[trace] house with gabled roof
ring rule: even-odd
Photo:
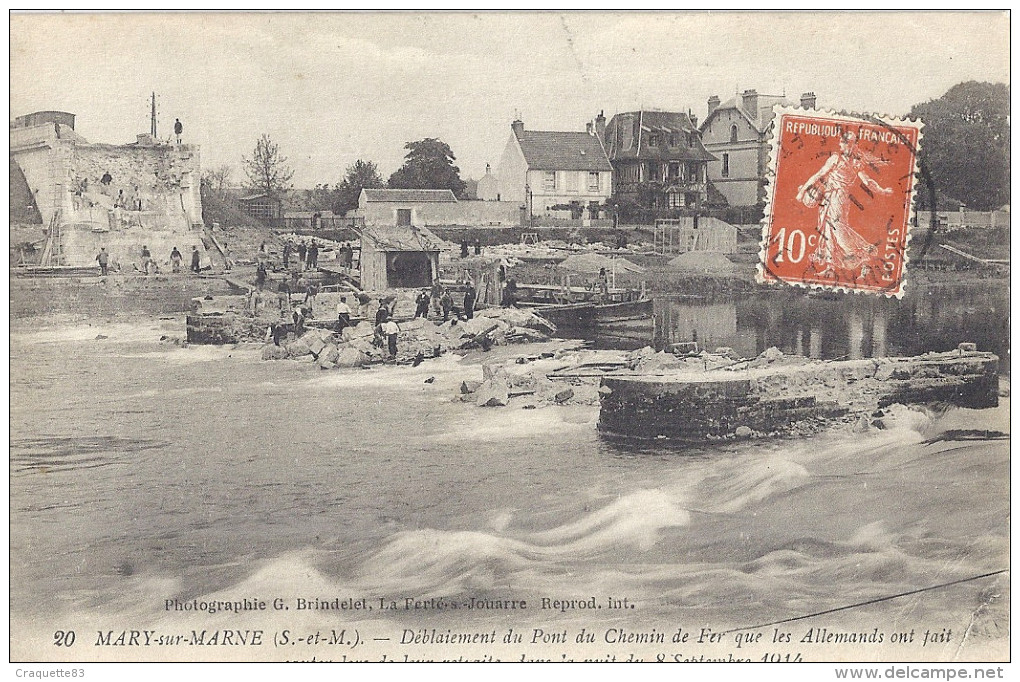
[[[615,114],[602,134],[605,147],[614,170],[614,193],[618,199],[629,200],[650,209],[679,209],[700,210],[707,199],[707,164],[716,159],[703,145],[700,133],[695,123],[687,113],[642,110]],[[599,118],[596,118],[596,131],[600,129]]]
[[[450,189],[363,189],[360,195],[358,208],[353,215],[364,219],[365,224],[371,226],[402,226],[436,224],[437,220],[429,220],[434,208],[457,204],[458,200]]]
[[[612,195],[612,167],[601,141],[591,129],[587,132],[535,131],[525,129],[522,121],[518,119],[511,124],[512,131],[499,163],[498,176],[501,200],[521,203],[528,218],[596,219],[600,216],[601,208]]]
[[[732,206],[753,206],[764,202],[769,149],[768,145],[769,129],[774,117],[773,109],[774,105],[793,106],[797,104],[784,96],[760,94],[755,89],[749,89],[723,103],[715,94],[708,101],[708,114],[700,129],[705,148],[717,158],[708,164],[708,178]],[[817,101],[813,92],[801,95],[800,106],[807,109],[814,109]]]
[[[347,212],[346,217],[365,224],[370,227],[397,227],[512,225],[520,225],[520,206],[516,203],[501,201],[458,200],[452,191],[447,189],[363,189],[360,195],[358,208]]]

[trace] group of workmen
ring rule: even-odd
[[[282,250],[282,263],[284,268],[289,269],[291,265],[291,259],[296,255],[296,263],[302,270],[313,270],[317,268],[320,245],[313,237],[307,245],[304,239],[299,239],[296,243],[290,239],[284,240]],[[342,267],[350,269],[353,263],[354,248],[350,243],[344,242],[337,252],[337,263]],[[260,260],[267,259],[269,254],[265,251],[265,242],[260,247]]]
[[[143,244],[141,251],[141,259],[140,266],[135,264],[135,270],[145,275],[159,274],[159,267],[148,246]],[[110,268],[110,253],[102,246],[95,259],[99,266],[101,276],[108,276]],[[173,273],[180,273],[183,261],[183,255],[175,245],[169,255],[169,262]],[[201,273],[201,255],[196,246],[192,246],[191,271],[196,274]]]
[[[434,316],[442,315],[442,320],[445,322],[452,318],[456,319],[460,318],[462,313],[464,319],[473,319],[476,300],[476,291],[473,284],[470,280],[467,281],[463,299],[463,308],[457,305],[450,290],[436,278],[430,289],[423,289],[416,297],[415,319],[420,317],[428,319],[430,310]]]

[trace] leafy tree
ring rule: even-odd
[[[359,159],[346,168],[344,179],[337,185],[334,200],[334,212],[341,214],[358,207],[358,202],[362,189],[384,188],[384,181],[378,171],[377,165],[373,162]]]
[[[994,210],[1010,200],[1010,178],[1009,89],[1007,85],[970,81],[956,85],[940,98],[915,105],[909,115],[922,118],[924,125],[921,156],[927,167],[936,190],[977,210]],[[918,195],[921,208],[929,208],[930,192],[922,185]]]
[[[413,189],[450,189],[459,198],[464,197],[465,185],[459,175],[459,168],[453,164],[455,157],[447,144],[436,138],[426,138],[415,142],[409,142],[404,146],[408,150],[403,166],[390,176],[389,183],[390,188]]]
[[[331,187],[329,184],[316,184],[314,188],[310,190],[303,190],[300,194],[299,201],[301,206],[304,210],[315,211],[324,211],[328,210],[332,211],[335,203],[338,191],[338,186]]]
[[[251,157],[242,157],[248,179],[252,190],[278,198],[288,192],[291,188],[290,180],[293,176],[293,171],[286,163],[288,158],[281,155],[278,145],[272,141],[268,134],[263,134],[258,140]]]

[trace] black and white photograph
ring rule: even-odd
[[[1010,655],[1010,13],[1006,11],[489,11],[231,11],[9,12],[9,675],[99,678],[95,664],[134,663],[133,670],[212,680],[229,672],[181,663],[751,662],[753,667],[687,666],[684,676],[787,679],[1005,678]]]

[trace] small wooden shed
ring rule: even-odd
[[[426,228],[411,226],[366,227],[362,232],[361,245],[361,287],[369,291],[379,291],[391,288],[427,288],[439,274],[440,239]]]

